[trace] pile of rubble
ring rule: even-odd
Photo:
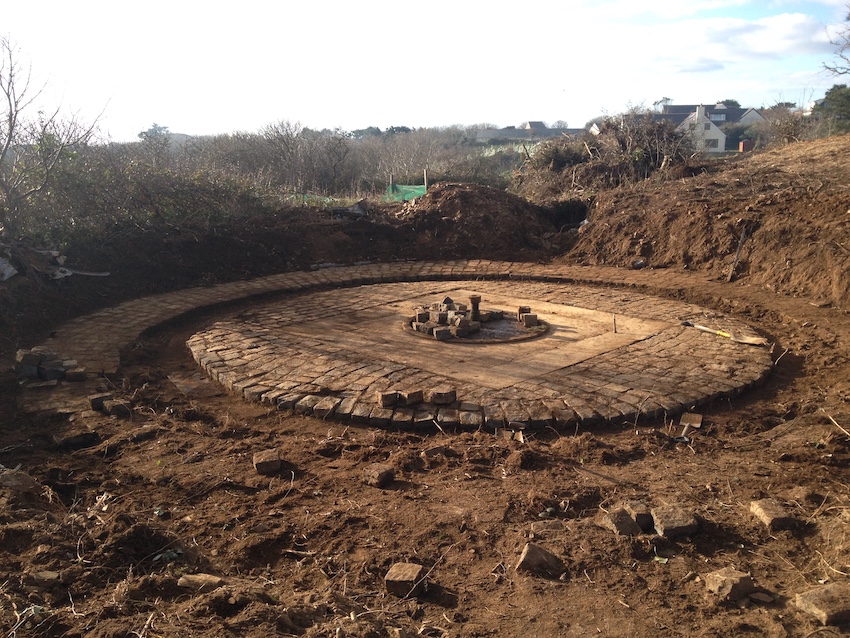
[[[457,303],[450,297],[446,297],[440,302],[432,303],[428,307],[420,306],[414,307],[414,314],[407,324],[413,331],[432,336],[437,340],[468,337],[480,331],[483,323],[505,319],[505,312],[501,310],[480,310],[480,295],[471,295],[469,299],[469,304]],[[517,311],[516,320],[526,329],[538,327],[539,323],[537,317],[528,306],[520,306]]]
[[[65,360],[56,353],[43,346],[38,346],[28,350],[24,349],[18,350],[15,357],[15,370],[20,380],[29,387],[56,385],[62,380],[76,382],[81,382],[87,379],[86,368],[79,366],[77,360]]]

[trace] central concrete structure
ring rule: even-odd
[[[213,379],[250,400],[261,401],[306,414],[382,426],[411,427],[482,427],[567,425],[582,422],[629,420],[675,414],[721,396],[734,395],[765,377],[773,365],[768,351],[682,326],[683,320],[747,334],[747,325],[701,307],[625,291],[556,283],[499,281],[420,281],[370,285],[297,295],[224,318],[187,341],[194,357]],[[461,339],[445,341],[415,338],[401,329],[413,308],[447,296],[457,299],[480,297],[482,306],[514,313],[519,306],[530,306],[550,328],[540,338],[504,343],[471,343]]]

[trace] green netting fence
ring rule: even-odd
[[[423,196],[427,190],[427,186],[423,185],[406,185],[390,184],[387,189],[383,199],[390,201],[406,201]]]

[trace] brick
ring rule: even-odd
[[[427,394],[427,398],[428,402],[438,405],[445,405],[453,403],[456,399],[456,390],[452,388],[444,386],[440,386],[430,390]]]
[[[772,531],[792,529],[797,526],[799,521],[789,513],[785,506],[777,500],[772,498],[768,498],[750,502],[750,511],[766,526]]]
[[[132,410],[130,404],[122,400],[116,400],[112,399],[103,401],[102,408],[105,413],[120,418],[128,418],[132,416]]]
[[[724,600],[735,601],[743,599],[754,591],[755,587],[750,576],[731,567],[727,567],[720,570],[707,574],[704,578],[708,590],[717,595]]]
[[[333,415],[335,411],[342,401],[340,398],[332,396],[324,396],[313,408],[313,415],[317,418],[324,419]]]
[[[648,507],[643,502],[631,500],[624,503],[622,507],[632,518],[645,534],[654,532],[654,523],[652,515]]]
[[[393,407],[398,403],[399,397],[398,392],[394,391],[378,391],[376,394],[376,401],[379,406],[384,407]]]
[[[795,598],[795,605],[803,611],[812,615],[824,625],[837,625],[850,621],[850,585],[843,583],[832,583],[797,594]]]
[[[282,463],[279,454],[279,450],[275,448],[254,453],[252,460],[253,465],[257,473],[266,475],[276,473],[280,470]]]
[[[370,413],[368,423],[375,427],[388,427],[392,422],[393,410],[389,408],[374,407]]]
[[[391,465],[385,464],[372,464],[364,470],[364,482],[368,485],[381,488],[386,487],[394,481],[395,475],[395,470]]]
[[[558,556],[538,545],[531,543],[527,543],[524,548],[516,567],[517,570],[528,571],[538,575],[553,578],[559,578],[566,570],[563,562]]]
[[[399,400],[403,405],[410,406],[416,405],[422,403],[424,400],[424,393],[422,389],[413,389],[411,390],[403,390],[398,392]]]
[[[317,395],[306,395],[293,406],[294,412],[302,414],[311,415],[316,404],[317,404],[321,401],[322,397]]]
[[[384,578],[385,585],[387,592],[400,598],[404,598],[418,595],[422,590],[424,582],[423,582],[426,571],[424,566],[413,563],[395,563],[391,567]]]
[[[637,536],[641,534],[643,530],[641,528],[626,510],[622,508],[617,508],[602,514],[597,519],[597,524],[602,527],[613,531],[615,534],[625,536]]]
[[[660,535],[669,538],[673,538],[681,536],[695,534],[698,530],[698,522],[693,513],[677,505],[666,505],[651,509],[651,513],[654,521],[655,531]]]

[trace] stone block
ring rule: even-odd
[[[257,473],[265,475],[277,473],[280,469],[282,464],[279,454],[279,450],[275,448],[254,453],[252,461],[255,469]]]
[[[669,538],[694,534],[698,531],[698,522],[693,513],[677,505],[666,505],[651,509],[651,513],[654,521],[655,531],[660,535]]]
[[[403,405],[410,406],[419,404],[424,401],[424,392],[420,389],[415,389],[411,390],[403,390],[398,392],[399,400]]]
[[[428,402],[438,405],[447,405],[453,403],[457,398],[455,389],[444,386],[440,386],[430,390],[427,394],[427,398]]]
[[[342,399],[332,396],[324,396],[313,408],[313,416],[317,418],[323,419],[333,415],[335,411],[340,404]]]
[[[795,595],[795,605],[803,611],[812,615],[824,625],[836,625],[850,621],[850,585],[843,583],[832,583]]]
[[[65,450],[78,450],[88,448],[97,445],[101,442],[101,438],[98,432],[89,430],[74,430],[64,433],[55,435],[54,440],[58,446]]]
[[[454,337],[461,338],[468,336],[470,333],[469,327],[450,326],[451,333]]]
[[[519,306],[517,311],[516,316],[517,321],[521,322],[522,320],[522,315],[527,313],[531,313],[531,309],[530,306]]]
[[[525,328],[530,328],[538,326],[538,318],[536,314],[532,313],[523,313],[521,316],[521,322]]]
[[[708,574],[704,578],[708,590],[725,600],[732,601],[739,601],[755,591],[755,587],[750,576],[731,567],[727,567]]]
[[[389,408],[375,407],[370,412],[368,423],[375,427],[385,427],[389,426],[392,420],[393,410]]]
[[[394,407],[398,402],[399,397],[397,391],[376,391],[376,403],[381,407]]]
[[[637,536],[641,534],[643,530],[641,528],[631,516],[624,508],[617,508],[602,514],[597,519],[597,524],[602,527],[613,531],[615,534],[625,536]]]
[[[623,504],[623,508],[632,518],[645,534],[654,532],[654,523],[652,515],[648,507],[643,503],[639,501],[628,501]]]
[[[378,463],[371,465],[364,470],[364,482],[368,485],[380,488],[386,487],[394,481],[395,471],[391,465]]]
[[[440,325],[444,325],[447,323],[448,315],[446,311],[430,311],[429,321]]]
[[[775,499],[769,498],[750,502],[750,511],[766,526],[772,531],[792,529],[797,526],[798,520],[792,516],[785,506]]]
[[[430,315],[429,311],[423,310],[418,310],[414,315],[413,321],[420,323],[427,323],[430,319]]]
[[[403,598],[418,595],[421,591],[424,584],[424,576],[426,572],[424,566],[412,563],[394,563],[385,576],[384,581],[388,593]]]
[[[401,428],[410,428],[414,422],[414,411],[412,408],[402,407],[398,407],[394,410],[391,423],[394,427]]]
[[[120,418],[128,418],[132,416],[132,410],[130,404],[122,400],[111,399],[103,401],[102,409],[106,414]]]
[[[192,590],[201,593],[209,592],[222,586],[227,583],[223,578],[214,575],[201,573],[195,574],[185,574],[180,577],[177,582],[178,586]]]
[[[293,406],[293,410],[297,413],[307,415],[311,415],[316,404],[318,404],[322,397],[318,395],[306,395]]]
[[[366,403],[358,402],[354,406],[351,412],[351,420],[356,423],[361,424],[365,424],[369,422],[370,416],[374,406]]]
[[[304,393],[287,393],[277,398],[277,406],[279,410],[292,410],[299,401],[304,398]]]
[[[65,369],[62,361],[57,359],[44,361],[38,365],[38,377],[46,381],[53,380],[59,380],[65,377]]]
[[[516,568],[518,570],[528,571],[538,575],[553,578],[558,578],[566,571],[563,561],[556,555],[542,547],[532,543],[527,543],[523,550]]]
[[[343,397],[341,400],[335,411],[335,418],[344,420],[351,418],[352,412],[357,402],[357,397]]]
[[[469,428],[478,429],[483,423],[483,417],[480,411],[475,411],[461,410],[459,413],[459,424],[465,428]]]
[[[65,375],[65,380],[69,382],[82,382],[86,381],[88,377],[87,372],[85,367],[76,367],[66,370]]]
[[[441,326],[433,328],[433,335],[435,339],[440,341],[449,339],[453,337],[452,329],[448,326]]]
[[[29,350],[21,349],[16,351],[15,359],[15,363],[35,368],[41,363],[42,359],[40,355]]]
[[[459,423],[459,412],[456,408],[441,407],[438,411],[438,420],[443,427],[456,427]]]

